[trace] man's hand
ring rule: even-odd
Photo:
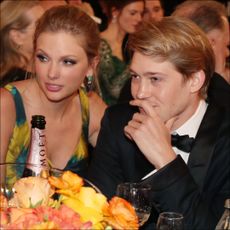
[[[170,131],[173,124],[176,118],[171,119],[165,123],[163,122],[154,109],[147,101],[134,100],[129,103],[132,105],[137,106],[142,109],[143,109],[144,113],[135,113],[132,119],[124,129],[125,135],[130,139],[134,141],[145,156],[155,167],[157,169],[161,168],[176,158],[176,155],[172,149],[171,142],[171,138]]]

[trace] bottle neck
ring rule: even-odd
[[[31,139],[29,153],[27,163],[38,166],[40,167],[34,167],[30,165],[30,169],[37,173],[40,173],[42,169],[43,170],[49,169],[48,168],[48,164],[46,150],[46,144],[45,131],[44,129],[32,128],[31,131]]]

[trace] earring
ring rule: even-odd
[[[91,91],[93,88],[93,76],[92,75],[88,75],[87,77],[86,75],[85,82],[84,82],[87,92]]]
[[[112,17],[112,23],[116,23],[117,21],[117,17],[118,16],[114,15]]]

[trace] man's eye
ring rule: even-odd
[[[150,78],[151,82],[153,82],[154,83],[160,80],[158,77],[152,77]]]
[[[39,54],[35,56],[42,62],[47,62],[48,60],[48,58],[46,56]]]
[[[132,72],[130,75],[132,79],[138,79],[140,77],[136,74],[132,74]]]
[[[64,62],[64,64],[68,65],[72,65],[76,64],[76,61],[74,61],[76,60],[66,59],[62,62]]]

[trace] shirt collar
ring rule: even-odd
[[[200,101],[195,113],[180,127],[172,132],[181,135],[189,135],[189,137],[191,137],[195,138],[196,135],[202,120],[205,113],[207,109],[208,104],[203,100]]]

